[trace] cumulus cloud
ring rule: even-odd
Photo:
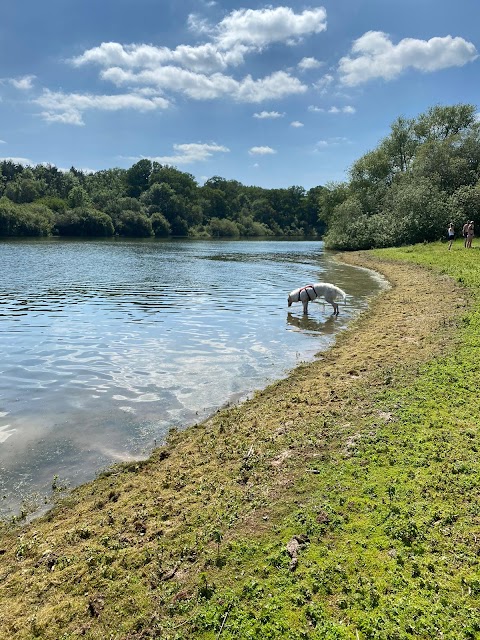
[[[329,108],[328,112],[334,114],[346,113],[347,114],[353,114],[357,111],[356,110],[353,106],[347,105],[348,106],[341,107],[333,106]]]
[[[292,121],[289,125],[295,128],[300,128],[304,126],[304,124],[302,122],[298,121]]]
[[[310,105],[308,108],[308,111],[311,112],[317,113],[320,112],[324,112],[325,110],[325,109],[314,105]]]
[[[316,58],[312,57],[305,57],[298,63],[298,67],[303,71],[319,68],[323,63],[317,60]]]
[[[252,155],[270,155],[278,153],[272,148],[268,146],[255,146],[251,148],[250,147],[249,154]]]
[[[369,31],[354,42],[350,55],[341,58],[338,67],[341,83],[350,86],[355,86],[377,78],[391,80],[397,77],[409,67],[423,72],[431,72],[456,66],[462,66],[476,59],[478,55],[474,45],[460,37],[434,37],[427,41],[418,39],[406,38],[400,41],[397,45],[393,44],[388,35],[378,31]]]
[[[231,66],[236,67],[244,62],[245,47],[237,47],[228,51],[219,50],[212,42],[197,46],[179,45],[174,49],[143,44],[124,45],[114,42],[107,42],[86,51],[81,55],[72,59],[71,63],[77,67],[87,64],[95,64],[104,68],[117,67],[125,69],[155,69],[163,65],[173,65],[198,72],[212,73],[216,71],[221,71]]]
[[[275,119],[279,118],[284,117],[285,113],[281,113],[276,111],[262,111],[253,114],[253,117],[259,119]]]
[[[37,76],[33,75],[27,75],[17,78],[12,78],[8,80],[16,89],[23,90],[30,90],[33,86],[33,82]]]
[[[197,100],[206,100],[229,97],[239,102],[254,103],[270,99],[278,99],[288,95],[304,93],[308,88],[297,79],[284,71],[279,71],[256,81],[249,75],[241,80],[237,80],[230,76],[217,73],[211,75],[201,74],[171,66],[165,66],[152,70],[146,70],[136,73],[124,70],[118,67],[107,69],[102,74],[102,78],[109,80],[118,86],[136,84],[154,86],[159,90],[180,93]]]
[[[83,125],[83,113],[88,110],[115,111],[126,109],[132,109],[142,112],[168,108],[169,104],[167,100],[161,96],[147,97],[135,94],[99,95],[53,92],[47,89],[33,101],[44,109],[40,115],[48,122],[57,122],[76,125]]]
[[[222,152],[230,152],[229,148],[213,143],[197,143],[173,144],[174,154],[169,156],[148,157],[148,159],[164,164],[175,165],[182,165],[205,161],[215,153]],[[143,158],[130,158],[137,161]]]
[[[291,42],[306,35],[319,33],[326,30],[326,10],[322,7],[305,10],[297,15],[290,7],[270,8],[257,10],[249,9],[240,9],[234,11],[223,19],[217,26],[215,40],[219,48],[228,50],[240,44],[257,48],[262,48],[270,44],[281,42]]]
[[[309,88],[292,74],[285,71],[276,71],[264,77],[254,78],[249,74],[239,77],[226,73],[226,69],[235,69],[244,63],[248,54],[259,53],[272,44],[291,45],[310,35],[317,34],[326,29],[326,11],[322,6],[297,13],[289,7],[282,7],[257,9],[240,9],[231,12],[215,25],[210,26],[192,13],[189,17],[189,26],[199,33],[208,34],[208,41],[198,46],[180,45],[175,48],[142,44],[122,44],[115,42],[105,42],[84,52],[70,61],[75,67],[91,64],[101,67],[101,78],[118,86],[136,87],[144,89],[155,87],[157,91],[181,94],[195,100],[232,99],[238,102],[256,103],[306,92]],[[320,63],[313,58],[304,58],[299,68],[312,68]],[[62,117],[75,120],[74,115],[65,111]]]

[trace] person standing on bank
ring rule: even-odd
[[[451,222],[448,228],[447,234],[448,244],[448,250],[450,250],[452,246],[454,239],[455,235],[454,226],[453,222]]]
[[[474,237],[474,221],[470,221],[470,222],[467,229],[467,236],[466,247],[471,249],[472,245],[472,241]]]
[[[467,245],[467,239],[469,222],[468,220],[463,226],[462,231],[463,236],[464,240],[464,246],[466,249]]]

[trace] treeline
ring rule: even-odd
[[[203,238],[283,236],[324,237],[326,247],[338,249],[359,249],[402,245],[435,240],[445,236],[449,222],[453,221],[458,234],[466,219],[480,223],[480,126],[475,105],[436,106],[414,119],[399,118],[392,124],[390,134],[374,149],[352,164],[347,182],[314,187],[308,191],[298,186],[281,189],[266,189],[215,176],[200,186],[192,175],[144,158],[128,169],[117,168],[88,173],[72,168],[66,172],[49,165],[26,167],[10,161],[0,162],[0,236],[110,236],[151,237],[186,236]]]
[[[317,196],[322,187],[306,190],[298,186],[282,189],[264,189],[215,176],[199,186],[193,176],[174,167],[143,159],[128,169],[117,168],[89,173],[72,168],[66,172],[49,165],[26,167],[7,160],[0,163],[0,236],[45,236],[49,235],[102,237],[116,235],[134,237],[154,237],[183,236],[212,238],[223,237],[302,236],[316,237],[323,233],[325,225],[318,215]]]
[[[445,237],[449,222],[453,221],[458,236],[464,223],[470,219],[480,224],[480,126],[474,105],[456,105],[447,107],[436,106],[414,119],[398,118],[391,127],[391,132],[377,147],[356,161],[350,169],[348,182],[328,185],[318,193],[319,210],[328,227],[324,240],[327,247],[342,249],[361,249],[403,245],[436,240]]]

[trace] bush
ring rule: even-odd
[[[151,220],[146,215],[132,211],[124,211],[119,217],[116,230],[119,235],[131,237],[152,237],[154,234]]]
[[[114,233],[114,227],[111,218],[106,214],[97,210],[80,207],[81,208],[72,209],[58,215],[56,222],[56,227],[59,234],[65,236],[84,236],[101,237],[112,236]]]
[[[211,237],[238,237],[240,233],[238,225],[234,222],[226,219],[212,218],[210,222],[206,228],[208,232]]]
[[[52,233],[54,218],[52,212],[46,207],[42,205],[17,205],[13,203],[6,198],[0,199],[0,236],[7,237],[20,236],[29,237],[47,236]]]

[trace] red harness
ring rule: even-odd
[[[317,296],[314,286],[310,284],[305,286],[300,289],[298,294],[299,296],[299,302],[300,300],[300,295],[302,291],[306,291],[309,301],[314,300]],[[313,290],[314,294],[314,296],[315,297],[311,298],[309,293],[309,289]]]

